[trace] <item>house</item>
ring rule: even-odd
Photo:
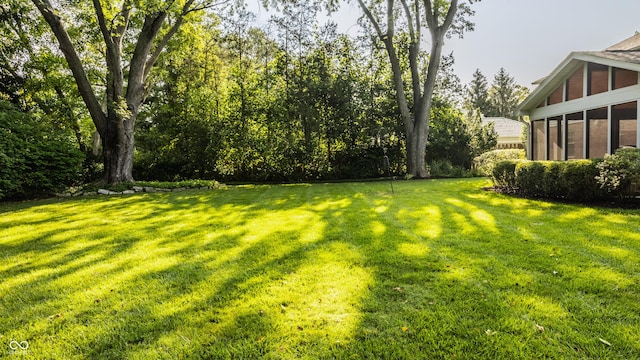
[[[530,123],[528,137],[528,157],[533,160],[563,160],[593,158],[602,158],[605,154],[613,152],[620,147],[640,147],[640,128],[638,103],[640,99],[640,32],[635,35],[602,51],[573,52],[545,78],[538,81],[538,87],[517,107],[518,115],[529,115]]]
[[[524,144],[522,139],[523,131],[523,123],[519,121],[501,117],[483,117],[482,122],[483,126],[489,123],[494,123],[494,128],[498,136],[497,141],[496,149],[524,149]]]

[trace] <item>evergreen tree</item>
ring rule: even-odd
[[[491,111],[484,115],[494,117],[503,117],[510,118],[515,115],[515,110],[519,102],[518,92],[518,88],[513,77],[503,68],[501,68],[494,78],[494,80],[489,91],[489,99]]]
[[[474,111],[478,110],[482,114],[488,114],[492,112],[489,100],[489,92],[487,79],[478,68],[473,75],[472,80],[466,88],[466,91],[464,103],[465,108],[470,111]]]

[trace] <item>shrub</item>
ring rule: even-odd
[[[0,198],[28,198],[60,191],[80,179],[84,156],[61,131],[45,123],[38,121],[27,114],[19,111],[10,104],[0,101]]]
[[[543,163],[545,170],[541,181],[543,197],[549,198],[562,199],[566,197],[566,184],[569,180],[562,177],[564,168],[568,162],[564,161],[548,161]]]
[[[460,166],[453,166],[449,160],[441,160],[433,160],[429,166],[429,172],[430,176],[438,178],[458,178],[469,177],[472,175],[466,170]]]
[[[599,159],[594,159],[590,160],[580,160],[568,161],[564,166],[562,178],[564,182],[566,198],[570,200],[578,200],[583,199],[587,200],[603,198],[606,196],[605,192],[598,186],[596,178],[598,174],[598,164],[603,160]]]
[[[515,193],[526,196],[583,201],[588,201],[605,197],[605,193],[600,188],[596,178],[598,171],[597,165],[600,160],[552,161],[506,160],[497,163],[492,174],[492,179],[496,188],[505,192]]]
[[[498,161],[493,168],[492,175],[491,177],[495,187],[500,190],[506,192],[515,192],[517,191],[515,171],[519,160],[506,160],[502,161]]]
[[[640,149],[630,148],[620,148],[612,155],[606,155],[603,161],[598,164],[598,174],[596,177],[598,183],[602,189],[613,196],[618,196],[623,198],[630,197],[634,197],[640,191]]]
[[[515,188],[520,189],[523,194],[536,197],[544,195],[542,180],[544,178],[545,170],[545,166],[543,162],[533,161],[522,161],[517,163],[514,176]]]
[[[514,160],[525,159],[525,151],[518,149],[499,149],[486,152],[474,158],[473,162],[473,166],[478,175],[483,176],[492,176],[493,169],[499,161],[508,160]]]

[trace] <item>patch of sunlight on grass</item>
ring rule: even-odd
[[[302,264],[292,272],[281,278],[269,282],[260,293],[247,294],[223,309],[220,316],[226,320],[210,329],[214,334],[221,330],[229,332],[231,327],[237,326],[238,317],[246,316],[270,323],[270,333],[263,334],[268,338],[272,337],[286,339],[278,343],[277,348],[271,348],[273,352],[287,352],[299,347],[313,346],[313,342],[328,344],[351,341],[361,319],[361,302],[373,280],[372,274],[366,269],[356,265],[362,259],[356,248],[343,243],[332,243],[331,245],[311,251]]]
[[[573,278],[570,280],[578,284],[596,288],[617,289],[624,289],[635,285],[635,279],[625,274],[620,273],[610,268],[601,266],[577,269],[572,266],[559,266],[559,270],[560,274],[567,273]]]
[[[543,296],[518,294],[511,293],[507,295],[507,304],[532,320],[540,319],[555,320],[561,320],[567,318],[568,314],[566,310],[558,303],[560,299],[556,301],[552,299]]]
[[[470,222],[466,216],[460,213],[453,213],[449,215],[450,219],[455,223],[457,228],[462,234],[466,235],[473,234],[477,232],[477,228]]]
[[[382,205],[374,208],[374,211],[379,214],[381,214],[389,210],[388,206],[384,206]]]
[[[371,222],[371,232],[372,232],[374,236],[379,237],[385,234],[387,230],[387,229],[386,225],[379,221],[375,220]]]
[[[514,286],[518,287],[523,286],[527,286],[531,284],[535,281],[535,277],[531,274],[520,272],[517,273],[511,272],[503,275],[499,277],[497,281],[500,285],[508,288],[512,288]]]
[[[403,229],[402,233],[408,237],[421,240],[423,237],[430,238],[436,238],[442,234],[442,216],[440,208],[436,206],[428,206],[417,209],[414,211],[410,212],[403,208],[397,212],[393,221]]]
[[[464,232],[471,232],[475,230],[475,226],[471,224],[472,222],[486,231],[493,233],[498,233],[495,217],[487,211],[479,208],[473,205],[455,198],[448,198],[444,201],[464,211],[469,214],[469,218],[473,221],[468,221],[469,219],[465,216],[456,216],[455,220],[457,221],[459,226],[463,229]],[[462,215],[458,213],[457,215]]]
[[[446,270],[440,274],[446,279],[458,281],[467,281],[475,279],[484,279],[484,275],[482,275],[482,269],[489,267],[489,258],[480,258],[472,254],[454,247],[446,247],[442,246],[437,249],[438,253],[445,261],[447,265]]]
[[[528,218],[538,218],[545,215],[546,213],[547,212],[543,209],[523,208],[516,208],[513,210],[515,214],[516,213]]]
[[[556,221],[565,222],[572,222],[578,220],[589,218],[593,218],[593,216],[597,214],[596,210],[592,208],[588,208],[580,208],[576,210],[567,212],[558,217]]]
[[[640,215],[638,214],[633,215],[629,214],[613,213],[608,213],[604,215],[604,219],[608,222],[620,225],[626,225],[630,223],[628,222],[632,219],[637,222],[640,221]]]
[[[408,256],[415,257],[423,257],[427,255],[430,251],[429,246],[423,243],[402,243],[398,245],[398,251],[403,254]]]
[[[450,280],[463,281],[467,281],[473,278],[474,271],[469,268],[464,266],[450,266],[447,270],[442,276],[447,279]]]
[[[590,248],[591,248],[600,252],[606,254],[619,260],[629,260],[634,259],[638,256],[637,252],[627,249],[618,247],[610,246],[605,246],[597,244],[590,244]]]
[[[320,203],[313,206],[312,207],[313,210],[318,211],[322,211],[342,209],[349,207],[352,203],[351,199],[346,198],[344,199],[337,200],[331,201],[324,201]]]
[[[441,235],[442,231],[442,213],[439,207],[435,206],[429,206],[420,209],[417,213],[422,219],[416,225],[416,233],[422,236],[435,239]]]

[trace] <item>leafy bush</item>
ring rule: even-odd
[[[0,101],[0,198],[29,198],[59,191],[79,180],[82,172],[82,164],[84,156],[66,136],[59,130],[43,122],[38,121],[27,114],[19,111],[10,104]]]
[[[623,198],[633,197],[640,192],[640,149],[630,148],[620,148],[612,155],[607,154],[602,162],[598,164],[598,174],[596,178],[601,188],[608,193],[614,196],[619,196]]]
[[[486,152],[474,158],[473,162],[473,166],[478,175],[483,176],[491,176],[493,169],[498,162],[506,160],[511,160],[526,159],[525,151],[520,149],[499,149]]]
[[[513,178],[515,188],[520,189],[528,195],[536,197],[543,196],[544,192],[543,180],[544,178],[546,168],[544,162],[534,161],[520,161],[515,168]]]
[[[526,196],[583,201],[587,201],[602,198],[606,195],[600,188],[596,179],[598,172],[598,164],[600,160],[556,161],[543,161],[509,160],[498,162],[494,168],[492,179],[496,188],[504,192],[515,193]]]
[[[453,166],[449,160],[433,160],[429,166],[429,172],[432,177],[441,178],[459,178],[468,177],[471,175],[467,170],[460,166]]]
[[[509,193],[517,191],[515,171],[519,160],[504,160],[496,163],[493,169],[491,177],[495,187],[501,191]]]

